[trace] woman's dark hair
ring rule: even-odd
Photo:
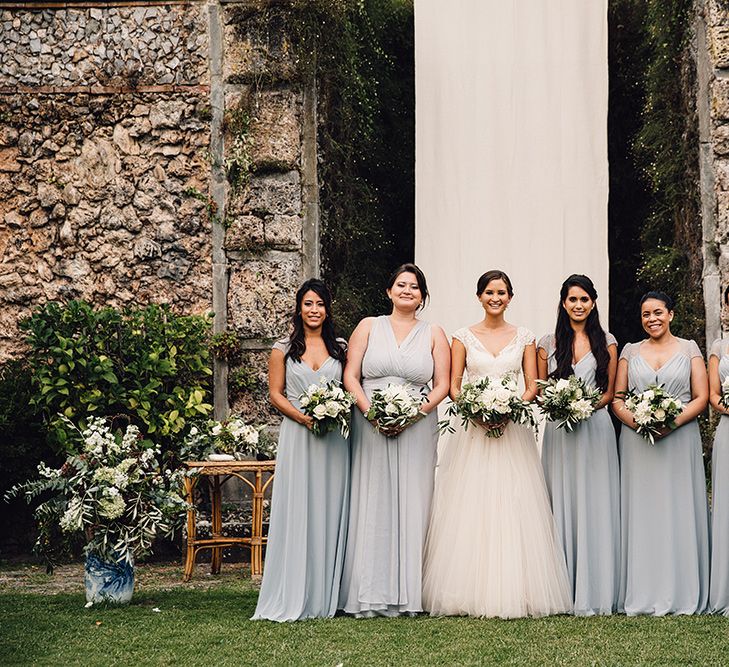
[[[478,280],[476,294],[479,298],[483,292],[491,281],[496,280],[502,280],[506,285],[508,294],[510,298],[514,296],[513,288],[510,279],[506,273],[500,270],[491,270],[484,273]]]
[[[395,270],[391,275],[387,283],[387,289],[391,289],[397,280],[398,276],[406,272],[414,274],[422,296],[421,308],[425,306],[426,302],[429,298],[429,294],[425,275],[419,267],[412,263],[404,263]]]
[[[723,303],[727,305],[729,305],[729,285],[726,286],[723,292]]]
[[[330,291],[324,282],[314,277],[304,282],[296,293],[296,308],[292,319],[293,327],[290,337],[290,345],[286,357],[290,357],[295,361],[299,362],[306,349],[303,320],[301,314],[302,304],[305,294],[309,291],[315,292],[323,301],[326,313],[322,326],[321,335],[330,356],[344,364],[346,357],[345,350],[337,339],[332,316],[332,299]]]
[[[664,303],[665,306],[668,311],[674,311],[674,300],[670,296],[665,293],[661,291],[649,291],[642,296],[640,302],[641,308],[645,301],[652,299],[658,300]]]
[[[596,368],[595,381],[598,388],[603,392],[608,389],[608,368],[610,360],[605,332],[600,323],[597,305],[597,292],[591,279],[585,275],[573,274],[564,281],[561,287],[555,331],[555,353],[556,369],[550,376],[557,378],[567,378],[575,373],[572,365],[573,353],[574,333],[569,316],[563,304],[567,297],[571,287],[578,287],[586,292],[594,304],[585,322],[585,331],[588,337],[591,351],[596,361]]]

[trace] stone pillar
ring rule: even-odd
[[[248,369],[249,389],[233,399],[233,410],[259,423],[275,420],[267,401],[266,367],[271,344],[288,331],[296,290],[303,279],[319,274],[319,224],[316,135],[316,92],[313,77],[303,77],[286,29],[287,3],[248,2],[226,2],[222,4],[224,56],[223,79],[225,106],[224,163],[227,167],[228,179],[224,218],[226,255],[229,278],[227,305],[229,325],[244,341],[243,367]]]
[[[729,285],[729,6],[719,0],[700,0],[697,4],[696,39],[698,84],[698,100],[700,151],[700,184],[703,230],[704,282],[704,298],[706,306],[706,333],[707,347],[729,326],[729,312],[721,307],[722,287]]]

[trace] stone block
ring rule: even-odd
[[[234,329],[244,338],[276,338],[284,335],[287,330],[294,305],[295,293],[301,281],[302,270],[301,259],[299,253],[287,253],[281,252],[272,257],[266,256],[231,265],[228,299],[228,309],[230,321]]]
[[[240,213],[253,214],[263,217],[271,215],[298,215],[302,209],[302,192],[298,170],[285,173],[277,174],[253,175],[244,190],[233,197],[229,209],[232,214]]]
[[[257,105],[253,114],[250,129],[252,143],[251,148],[251,156],[255,165],[259,168],[270,170],[289,170],[295,168],[299,161],[301,141],[301,132],[298,96],[289,91],[268,91],[257,96]]]
[[[729,241],[729,192],[719,191],[717,197],[716,240],[721,247],[726,246]]]
[[[246,421],[258,424],[270,424],[278,421],[278,413],[270,404],[268,397],[268,391],[267,368],[270,351],[266,350],[244,351],[239,368],[245,369],[247,374],[253,381],[252,386],[248,390],[243,392],[234,399],[231,406],[231,411],[236,414],[241,414],[245,416]],[[232,372],[238,370],[234,368]]]
[[[729,24],[708,26],[710,45],[710,52],[713,66],[716,68],[725,68],[729,67]]]
[[[229,218],[231,224],[226,231],[225,238],[225,248],[228,250],[250,250],[254,247],[263,244],[265,240],[264,223],[262,219],[253,215],[242,215]]]
[[[287,81],[295,79],[298,75],[296,56],[287,37],[278,30],[269,30],[260,21],[239,19],[229,10],[226,17],[226,24],[224,28],[224,53],[223,76],[228,83],[241,83],[279,81]]]
[[[714,120],[729,120],[729,79],[724,79],[714,78],[711,84],[711,109]]]
[[[273,247],[291,249],[300,249],[302,244],[302,218],[299,216],[273,215],[266,219],[264,225],[265,240],[266,244]]]

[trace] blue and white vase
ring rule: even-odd
[[[102,603],[124,604],[129,602],[132,598],[134,586],[134,567],[125,560],[118,562],[107,562],[101,559],[95,554],[88,554],[85,563],[85,589],[87,602],[95,604]]]

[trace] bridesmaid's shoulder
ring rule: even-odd
[[[275,341],[272,347],[272,351],[275,350],[281,351],[285,355],[289,351],[290,347],[290,336],[286,336]]]
[[[612,345],[618,345],[617,339],[611,332],[607,331],[605,331],[605,336],[606,344],[608,347]]]
[[[699,346],[695,340],[686,338],[676,337],[676,338],[679,343],[681,352],[690,358],[699,357],[704,357]]]
[[[359,321],[354,330],[354,332],[363,332],[368,333],[371,329],[374,323],[380,319],[386,316],[368,316]]]
[[[555,336],[554,332],[550,332],[545,334],[539,338],[537,343],[537,347],[551,353],[555,347]]]
[[[714,356],[720,359],[724,356],[729,354],[729,339],[722,338],[720,337],[713,341],[711,345],[708,350],[708,357]]]

